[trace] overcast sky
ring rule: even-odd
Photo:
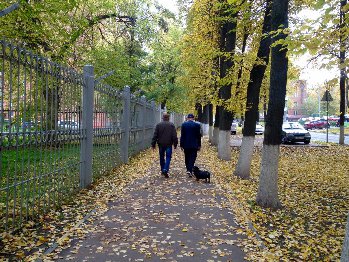
[[[177,13],[178,11],[176,4],[176,0],[157,0],[159,3],[171,11]]]

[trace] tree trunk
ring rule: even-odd
[[[206,136],[209,134],[209,104],[208,104],[203,107],[203,117],[202,121],[203,127],[203,135]]]
[[[340,57],[340,129],[339,144],[344,144],[344,129],[345,101],[345,80],[346,76],[345,59],[346,51],[345,53],[346,45],[346,41],[347,39],[345,35],[346,26],[345,17],[345,10],[343,10],[343,9],[347,3],[347,0],[341,0],[340,3]]]
[[[197,114],[196,118],[198,122],[199,121],[201,124],[203,120],[203,118],[202,105],[200,103],[196,103],[195,105],[195,109]]]
[[[271,4],[272,0],[267,0],[263,24],[262,35],[257,55],[257,60],[250,73],[250,79],[247,90],[247,96],[245,118],[243,132],[243,137],[237,165],[234,174],[244,179],[249,179],[250,175],[250,170],[253,153],[253,149],[254,145],[256,124],[258,113],[259,98],[260,90],[265,72],[269,61],[269,57],[271,41],[270,35],[271,25]]]
[[[340,262],[349,262],[349,214],[348,212],[347,223],[346,227],[345,238],[343,244],[341,256],[341,258]]]
[[[209,129],[208,131],[209,141],[212,145],[213,135],[213,106],[211,103],[207,106],[209,106],[208,118],[209,122]]]
[[[215,122],[214,122],[212,138],[212,145],[217,146],[218,146],[219,132],[219,128],[220,114],[221,108],[220,106],[216,106]]]
[[[287,47],[278,44],[278,45],[272,47],[271,56],[270,90],[267,116],[262,154],[262,159],[259,186],[256,199],[257,204],[264,207],[268,207],[276,209],[282,207],[278,197],[278,183],[277,185],[278,175],[279,149],[280,148],[282,133],[282,126],[285,102],[288,64],[287,53]],[[288,0],[274,0],[272,10],[272,31],[275,31],[282,27],[287,29],[288,25]],[[286,38],[285,32],[281,32],[273,37],[274,42],[282,40]]]
[[[237,16],[238,12],[234,10],[233,13],[229,12],[226,9],[222,12],[227,20],[223,24],[221,32],[221,49],[225,55],[221,57],[220,66],[220,78],[223,79],[227,77],[234,64],[233,61],[234,52],[236,44],[236,40]],[[232,121],[232,113],[223,106],[220,114],[219,129],[218,152],[218,158],[225,160],[231,160],[230,132],[231,125]],[[223,102],[223,103],[231,98],[231,83],[225,80],[226,83],[220,88],[219,93],[219,97]]]

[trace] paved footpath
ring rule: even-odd
[[[237,245],[237,240],[243,237],[235,232],[240,228],[234,221],[234,213],[224,204],[225,200],[220,190],[214,183],[214,176],[211,183],[198,182],[193,178],[186,177],[183,161],[183,154],[178,150],[174,155],[171,165],[170,178],[166,179],[159,174],[158,163],[155,163],[144,178],[136,181],[128,187],[124,194],[110,204],[109,210],[101,217],[94,221],[93,232],[88,233],[84,239],[74,241],[72,246],[58,254],[59,260],[84,261],[200,261],[244,261],[245,254]]]

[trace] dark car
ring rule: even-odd
[[[289,123],[284,123],[282,126],[282,142],[285,143],[289,143],[302,142],[305,144],[309,144],[311,139],[311,136],[309,132],[302,127],[299,123],[293,122],[287,122]]]
[[[34,123],[36,122],[30,121],[25,121],[27,122],[23,122],[22,125],[22,129],[29,130],[35,129],[36,124]]]

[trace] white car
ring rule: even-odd
[[[79,128],[79,124],[77,122],[71,121],[58,121],[58,128],[66,130],[78,130]]]
[[[236,134],[238,123],[234,122],[231,124],[231,135],[236,135]]]
[[[260,135],[264,133],[264,127],[262,125],[258,124],[256,124],[256,127],[255,134],[258,134],[256,135],[260,134]]]

